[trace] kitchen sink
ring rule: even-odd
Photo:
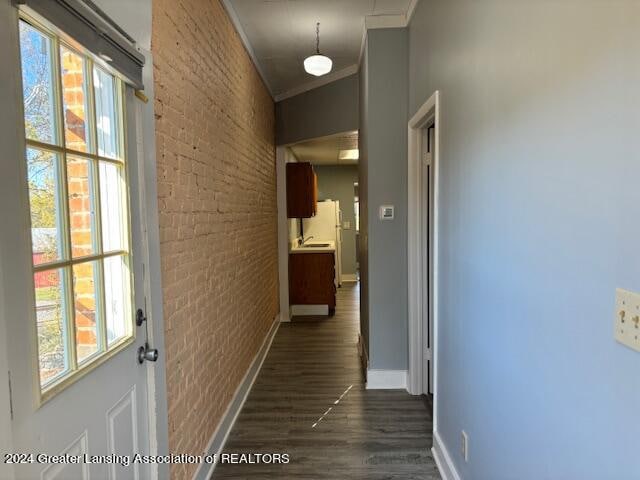
[[[304,244],[300,247],[303,248],[324,248],[332,246],[328,243],[310,243],[308,244]]]

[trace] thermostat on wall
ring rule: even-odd
[[[392,205],[381,205],[379,211],[379,218],[382,220],[393,220],[394,218],[394,206]]]

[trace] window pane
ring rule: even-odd
[[[96,237],[96,201],[94,187],[95,170],[93,161],[81,158],[68,156],[67,161],[67,171],[69,206],[69,214],[72,254],[74,258],[90,255],[97,252]]]
[[[100,337],[98,328],[99,322],[99,311],[98,304],[100,297],[98,290],[99,283],[98,278],[99,271],[97,262],[88,262],[79,264],[73,266],[73,279],[77,358],[79,363],[95,353],[100,349]]]
[[[69,370],[68,356],[66,351],[67,339],[68,334],[65,319],[67,314],[65,306],[65,281],[63,269],[39,272],[34,275],[39,359],[40,381],[41,385],[45,385]]]
[[[105,304],[107,335],[108,345],[130,335],[132,319],[130,309],[130,274],[126,257],[122,256],[109,257],[104,259],[105,293]]]
[[[98,155],[113,158],[122,158],[119,149],[119,124],[117,112],[120,110],[116,104],[118,97],[116,92],[117,82],[114,77],[98,68],[94,68],[93,76],[94,80],[96,116],[98,151]]]
[[[56,138],[53,79],[52,81],[52,48],[51,39],[42,34],[25,22],[20,20],[20,44],[22,68],[23,93],[25,122],[25,129],[27,138],[51,144],[56,143]]]
[[[104,252],[122,250],[126,250],[127,241],[126,240],[127,230],[125,210],[125,190],[124,169],[121,167],[108,162],[100,162],[100,184],[103,248]]]
[[[59,167],[60,159],[58,155],[40,150],[29,148],[27,152],[27,162],[31,224],[33,256],[33,264],[37,265],[61,259],[63,257],[62,250],[62,217],[59,194]]]
[[[62,90],[64,111],[66,147],[73,150],[85,152],[89,150],[89,132],[87,116],[88,109],[87,104],[86,71],[84,58],[61,46]]]

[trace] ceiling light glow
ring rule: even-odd
[[[323,55],[316,54],[308,57],[304,60],[304,67],[306,72],[312,75],[317,76],[322,76],[330,72],[332,68],[332,60],[329,58]]]

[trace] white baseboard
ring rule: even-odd
[[[433,443],[432,452],[441,476],[443,480],[461,480],[461,478],[457,471],[450,455],[438,432],[439,431],[433,431]]]
[[[329,309],[328,305],[291,305],[291,316],[329,316]]]
[[[280,315],[277,315],[270,329],[252,363],[240,384],[236,390],[232,399],[208,445],[204,455],[219,455],[222,451],[232,428],[247,398],[264,362],[280,324]],[[208,480],[211,476],[216,466],[216,463],[210,464],[202,463],[194,474],[193,480]]]
[[[289,308],[288,310],[280,313],[279,318],[280,322],[284,322],[286,323],[291,321],[291,316]]]
[[[407,385],[407,370],[393,370],[367,369],[367,379],[366,388],[370,390],[375,389],[406,389]]]
[[[355,274],[342,274],[341,278],[341,282],[357,282],[357,275]]]

